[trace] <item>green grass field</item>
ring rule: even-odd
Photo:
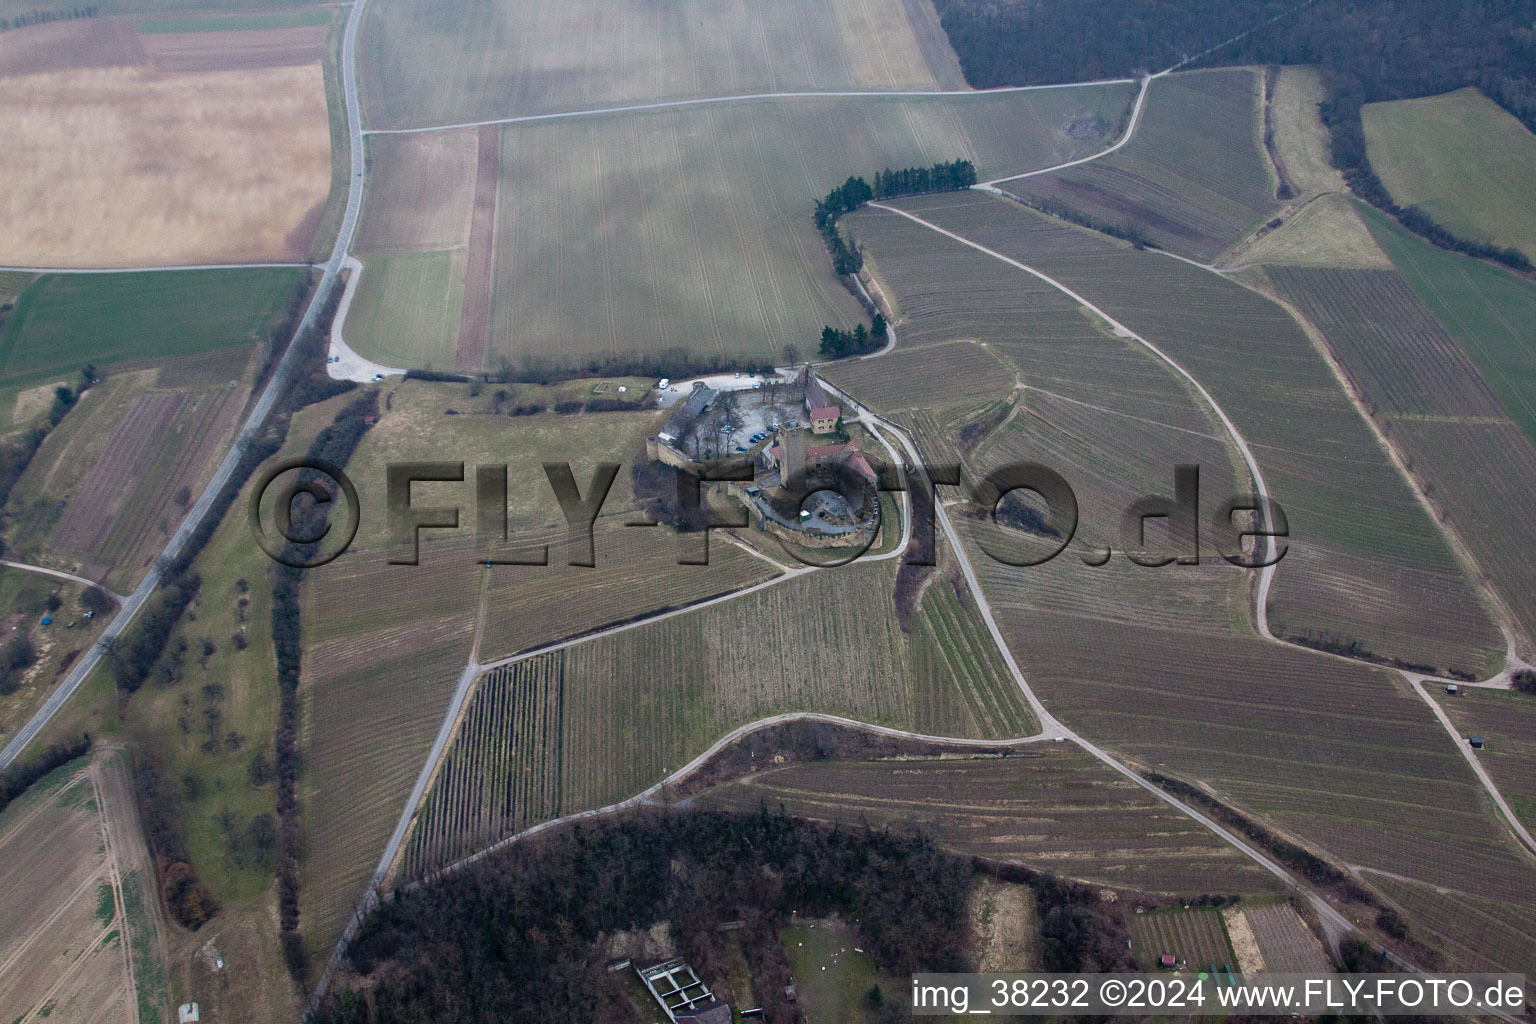
[[[1436,247],[1406,230],[1378,210],[1358,205],[1372,234],[1418,297],[1462,347],[1513,420],[1536,444],[1536,286],[1504,269]]]
[[[1057,173],[1004,183],[1002,187],[1031,201],[1043,201],[1070,208],[1101,224],[1134,228],[1154,244],[1191,258],[1211,260],[1277,211],[1275,178],[1262,143],[1259,113],[1261,80],[1250,68],[1184,73],[1156,81],[1151,87],[1139,125],[1129,144],[1107,158]]]
[[[809,1020],[831,1024],[869,1024],[876,1019],[874,1008],[865,1002],[865,995],[872,986],[883,982],[885,992],[902,992],[904,980],[881,976],[872,958],[858,949],[858,935],[841,921],[824,919],[794,923],[781,929],[780,938],[789,958],[799,999]]]
[[[1440,96],[1366,104],[1361,111],[1370,163],[1399,206],[1416,207],[1458,235],[1486,243],[1517,248],[1536,257],[1536,137],[1516,118],[1471,86]]]
[[[463,294],[464,250],[449,252],[397,253],[372,255],[364,258],[364,267],[345,330],[349,343],[387,365],[453,369]]]
[[[325,25],[331,21],[331,12],[327,10],[316,10],[208,17],[183,17],[144,19],[136,23],[136,31],[142,34],[167,34],[264,30]]]
[[[374,127],[401,127],[471,121],[519,114],[582,109],[645,100],[809,89],[898,88],[934,89],[936,85],[900,0],[828,5],[802,0],[774,0],[754,6],[709,4],[697,0],[661,6],[640,0],[540,0],[511,6],[480,0],[446,6],[426,0],[407,0],[368,13],[358,40],[368,122]]]
[[[34,282],[19,297],[0,331],[0,383],[36,383],[53,376],[72,375],[89,362],[103,371],[124,364],[187,356],[257,344],[281,315],[302,273],[300,269],[269,268],[244,270],[179,271],[111,274],[45,275]]]

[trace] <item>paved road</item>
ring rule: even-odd
[[[537,114],[518,115],[484,120],[408,128],[370,129],[364,134],[373,135],[410,134],[598,116],[765,100],[796,99],[921,97],[973,97],[1056,89],[1079,88],[1113,84],[1129,84],[1136,80],[1123,78],[1059,84],[1006,87],[984,90],[849,90],[773,92],[681,99]]]
[[[363,149],[356,84],[356,38],[359,20],[369,0],[358,0],[349,12],[342,49],[342,80],[349,131],[350,175],[346,207],[330,258],[322,266],[323,272],[294,338],[311,329],[334,288],[361,209]],[[97,666],[103,655],[105,645],[122,635],[157,588],[161,579],[158,559],[137,588],[123,600],[121,608],[95,645],[87,651],[35,714],[0,753],[0,771],[10,764],[33,740]],[[220,466],[165,547],[162,558],[175,557],[208,513],[216,498],[233,473],[243,450],[263,425],[294,372],[296,347],[291,342]]]

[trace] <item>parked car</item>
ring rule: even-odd
[[[668,389],[671,383],[669,378],[661,378],[657,386],[659,390],[664,390]]]

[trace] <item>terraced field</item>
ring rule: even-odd
[[[1487,813],[1475,780],[1422,702],[1391,674],[1250,636],[1245,581],[1220,566],[1139,571],[1118,557],[1096,570],[1069,556],[1027,571],[1001,565],[971,549],[1000,625],[1032,685],[1061,720],[1135,764],[1203,783],[1224,800],[1338,859],[1457,889],[1476,876],[1480,896],[1531,907],[1536,875]],[[1291,545],[1271,596],[1270,622],[1279,631],[1299,609],[1330,623],[1339,619],[1316,592],[1296,588],[1293,558],[1310,548],[1337,580],[1339,551],[1359,554],[1357,587],[1379,587],[1404,565],[1456,577],[1448,552],[1300,330],[1276,307],[1194,267],[1107,243],[995,201],[952,196],[902,201],[903,206],[1062,279],[1178,359],[1215,395],[1246,437],[1290,520]],[[1174,436],[1212,443],[1191,396],[1143,374],[1138,383],[1114,362],[1082,356],[1022,365],[1024,381],[1052,392],[1050,405],[1026,389],[1025,410],[981,444],[977,461],[1002,456],[1032,429],[1031,401],[1057,422],[1075,485],[1083,465],[1137,483],[1165,474]],[[961,248],[899,218],[873,210],[850,217],[850,229],[872,254],[910,320],[904,335],[931,344],[964,334],[965,298],[978,294],[977,331],[1001,339],[1025,334],[999,312],[1034,286],[1016,270],[1014,291]],[[1394,589],[1358,613],[1383,641],[1408,642],[1445,615],[1446,601]],[[959,302],[923,311],[913,295],[938,295],[947,281],[966,282]],[[1088,328],[1072,340],[1115,352]],[[1482,669],[1486,651],[1462,648],[1464,663]],[[1220,458],[1195,446],[1203,468]],[[1067,302],[1053,323],[1079,314]],[[1084,393],[1096,383],[1105,389],[1099,402]],[[926,412],[920,418],[938,427],[945,416]]]
[[[995,860],[1016,861],[1060,875],[1118,888],[1184,894],[1270,891],[1275,881],[1206,830],[1071,744],[1041,744],[1005,757],[814,762],[764,770],[698,798],[704,806],[743,811],[783,806],[794,815],[832,823],[922,827],[950,849]]]
[[[379,630],[306,650],[304,728],[302,737],[308,793],[304,808],[308,829],[302,913],[307,941],[315,954],[328,949],[349,919],[407,799],[447,707],[447,702],[468,657],[474,620],[466,614],[452,615],[446,611],[441,617],[416,626]]]
[[[937,26],[912,24],[908,12],[936,22],[931,7],[881,0],[826,6],[798,0],[719,6],[696,1],[661,8],[637,0],[556,2],[551,0],[508,7],[481,0],[447,9],[423,0],[412,0],[369,12],[362,26],[359,49],[367,121],[375,128],[426,125],[580,109],[649,100],[776,91],[939,87],[917,37]],[[942,64],[937,70],[948,88],[963,87]]]
[[[900,201],[904,208],[1002,253],[1018,258],[1063,282],[1165,351],[1203,384],[1230,415],[1252,448],[1269,488],[1289,518],[1290,545],[1270,595],[1270,623],[1275,632],[1346,647],[1351,640],[1373,657],[1415,660],[1430,655],[1446,667],[1481,675],[1503,645],[1487,646],[1488,626],[1470,631],[1459,624],[1433,634],[1437,646],[1427,649],[1422,635],[1449,607],[1476,617],[1478,604],[1440,532],[1404,482],[1305,334],[1282,308],[1227,280],[1184,263],[1093,237],[1078,229],[1054,223],[1016,205],[970,194]],[[893,233],[914,247],[913,231],[934,234],[879,210],[856,215],[857,235],[873,249],[889,277],[894,257],[879,240]],[[962,246],[930,237],[926,244],[941,247],[956,268],[965,266]],[[1020,282],[1027,274],[991,259]],[[979,320],[987,324],[993,313],[983,306]],[[878,215],[898,222],[895,226],[874,221]]]
[[[1500,970],[1530,974],[1536,964],[1536,927],[1532,926],[1533,917],[1527,905],[1512,905],[1503,901],[1384,876],[1371,876],[1370,883],[1403,909],[1410,920],[1423,930],[1419,937],[1430,942],[1447,953],[1455,964],[1479,970]]]
[[[594,530],[594,567],[571,566],[561,555],[565,530],[542,533],[528,543],[551,543],[550,566],[503,566],[490,571],[480,661],[488,662],[544,644],[574,637],[604,626],[687,605],[769,579],[778,573],[769,563],[718,537],[711,543],[709,566],[678,565],[682,542],[664,530],[627,528],[622,517],[612,516],[599,521]]]
[[[1361,206],[1361,214],[1376,239],[1411,288],[1473,362],[1511,417],[1536,444],[1536,286],[1505,270],[1440,249],[1416,237],[1376,210]]]
[[[1194,259],[1209,261],[1276,212],[1276,182],[1262,144],[1260,111],[1262,76],[1247,68],[1182,73],[1157,80],[1151,86],[1138,128],[1129,143],[1106,158],[1057,172],[1004,183],[1001,187],[1027,201],[1067,208],[1101,225],[1132,228],[1154,244]]]

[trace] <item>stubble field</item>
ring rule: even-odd
[[[130,266],[301,259],[309,245],[303,224],[325,204],[331,183],[330,139],[323,74],[318,64],[166,74],[136,66],[54,71],[7,78],[0,94],[0,131],[9,142],[0,153],[0,170],[10,185],[0,199],[0,263],[28,266]]]
[[[422,0],[413,0],[369,13],[360,37],[367,119],[373,128],[450,123],[651,100],[805,89],[934,89],[938,86],[917,33],[933,34],[931,4],[904,4],[899,0],[863,0],[824,6],[800,0],[756,0],[726,4],[688,3],[658,6],[634,0],[620,2],[543,0],[504,6],[481,0],[448,8]],[[939,59],[939,74],[953,87],[953,68]]]

